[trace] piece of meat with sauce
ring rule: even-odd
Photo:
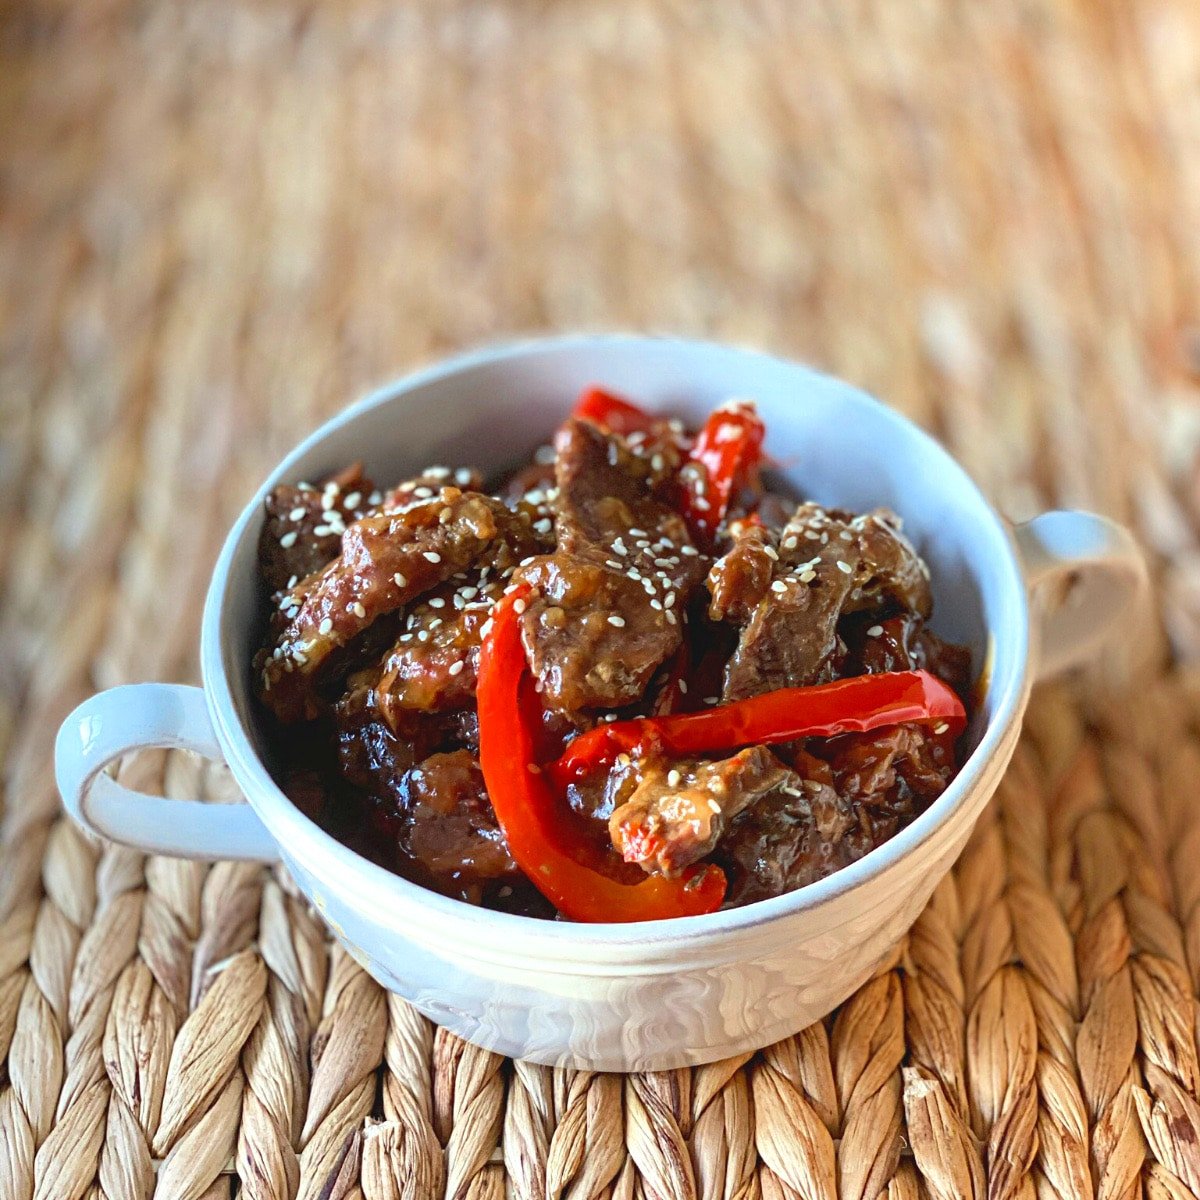
[[[778,789],[743,811],[732,821],[713,858],[725,870],[728,881],[726,904],[739,905],[784,894],[831,874],[871,847],[854,846],[847,838],[856,825],[853,808],[830,784],[806,778],[790,791]]]
[[[468,581],[455,578],[440,586],[408,610],[402,631],[383,661],[378,687],[392,707],[429,712],[464,709],[474,703],[482,632],[489,619],[492,606],[502,596],[503,584],[497,579],[483,579],[475,572]]]
[[[382,513],[351,523],[342,538],[342,554],[317,575],[302,581],[289,592],[282,607],[284,623],[256,660],[261,699],[282,723],[318,717],[324,706],[317,690],[320,672],[334,653],[349,644],[381,616],[393,612],[454,575],[482,562],[503,578],[535,545],[526,522],[495,499],[446,487],[437,496],[392,513]]]
[[[928,670],[949,684],[960,695],[969,694],[971,657],[966,647],[947,642],[924,627],[924,621],[913,613],[905,612],[881,620],[868,613],[853,614],[842,621],[839,631],[847,647],[846,673],[852,675],[914,670]]]
[[[628,800],[613,812],[608,825],[613,844],[627,862],[636,862],[646,871],[674,875],[711,853],[731,820],[744,810],[777,789],[798,786],[800,779],[764,746],[754,746],[721,760],[689,759],[653,761],[641,764],[640,781]]]
[[[764,526],[742,521],[731,525],[731,545],[724,555],[711,566],[706,583],[711,594],[709,615],[712,620],[744,623],[750,620],[756,608],[767,596],[779,557],[771,531]]]
[[[278,485],[265,499],[266,518],[260,534],[258,559],[261,574],[272,592],[285,590],[323,568],[340,554],[342,535],[348,523],[358,519],[382,498],[373,484],[363,473],[361,463],[355,463],[318,484]]]
[[[679,514],[650,495],[640,467],[621,442],[584,421],[569,421],[557,438],[555,525],[557,550],[522,567],[513,578],[535,589],[522,616],[522,635],[531,667],[547,706],[565,711],[619,707],[639,699],[657,668],[681,642],[680,614],[705,567]]]
[[[406,852],[437,881],[441,890],[468,898],[487,881],[519,876],[519,869],[511,856],[488,797],[477,759],[466,750],[432,755],[415,766],[406,777],[406,805],[410,823],[404,841]]]
[[[844,648],[838,634],[838,622],[845,613],[899,605],[925,618],[932,604],[926,568],[899,529],[899,519],[882,509],[859,517],[807,503],[799,506],[781,536],[768,593],[756,603],[741,631],[737,648],[726,668],[723,698],[729,702],[777,689],[825,681],[837,675]],[[724,599],[725,611],[736,606],[735,598]],[[720,578],[723,569],[719,563],[713,568]]]

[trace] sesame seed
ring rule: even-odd
[[[472,472],[466,468],[460,468],[455,471],[455,481],[461,486],[466,486],[472,482]]]
[[[763,549],[765,555],[773,561],[778,561],[778,553],[772,546],[764,546]]]
[[[297,649],[293,653],[292,657],[295,662],[300,665],[306,665],[308,660],[306,655]],[[291,666],[289,661],[286,669],[290,670]]]
[[[686,545],[680,548],[680,552],[685,556],[694,557],[699,555],[699,551],[694,546]]]
[[[327,635],[332,631],[333,625],[332,618],[326,617],[321,622],[318,628],[318,632],[322,635]]]
[[[875,637],[882,635],[883,629],[882,625],[876,624],[869,627],[866,632],[868,636]]]
[[[650,607],[656,611],[663,611],[663,604],[656,598],[650,600]]]
[[[451,508],[447,506],[442,509],[439,514],[439,523],[445,525],[449,523],[453,516],[453,512]]]
[[[431,488],[424,486],[419,486],[413,489],[413,496],[422,499],[428,499],[433,497],[434,493]]]
[[[527,605],[525,599],[517,599],[513,605],[513,611],[518,615],[523,614],[526,610]]]
[[[626,573],[627,577],[633,581],[637,582],[642,580],[643,576],[636,568],[630,568]]]
[[[614,552],[623,557],[627,555],[628,551],[622,538],[619,537],[613,540],[612,548]]]
[[[290,589],[294,587],[298,581],[298,577],[295,575],[289,576],[289,578],[286,586]]]
[[[473,600],[478,594],[478,588],[472,586],[461,588],[458,594],[462,596],[464,600]]]
[[[323,490],[326,495],[336,495],[340,493],[340,485],[333,481],[325,483]]]
[[[715,814],[720,815],[722,811],[720,804],[716,800],[709,798],[707,802],[709,809]]]
[[[412,642],[413,634],[409,633],[405,633],[400,636],[398,640],[402,643],[407,643]]]
[[[313,531],[316,536],[321,537],[326,536],[333,532],[331,528],[326,524],[322,524],[314,527]]]
[[[358,601],[354,601],[348,606],[348,610],[360,619],[364,619],[366,616],[366,611],[363,605]]]
[[[422,556],[432,563],[439,563],[441,560],[441,555],[434,551],[425,551]]]
[[[493,626],[493,621],[490,617],[480,626],[480,634],[481,638],[486,638],[490,633]]]
[[[816,572],[810,568],[805,570],[798,577],[800,583],[811,583],[816,577]]]
[[[785,582],[781,580],[775,580],[771,585],[771,590],[778,594],[782,594],[786,592],[787,586]]]
[[[682,679],[678,679],[678,687],[681,694],[687,694],[688,688],[687,680]]]
[[[668,610],[665,614],[667,621],[670,625],[675,625],[677,622],[674,612]]]
[[[629,534],[636,538],[644,538],[648,536],[645,530],[634,527],[630,527]]]
[[[665,608],[669,609],[673,607],[676,601],[676,592],[670,592],[665,599],[664,604]]]
[[[625,627],[625,620],[621,617],[615,614],[608,616],[608,623],[615,627]]]
[[[699,510],[703,512],[709,511],[711,506],[709,501],[702,496],[696,496],[694,499],[694,506]]]
[[[371,505],[378,505],[382,500],[382,495],[380,491],[374,490],[368,498],[368,503]]]
[[[849,575],[853,573],[853,569],[849,562],[842,560],[837,560],[837,568],[845,574]]]
[[[933,732],[936,734],[942,734],[948,731],[949,727],[946,722],[940,722],[933,727]]]
[[[623,566],[619,561],[611,560],[606,560],[606,565],[615,570],[621,570]]]
[[[443,480],[449,477],[451,472],[449,467],[439,465],[427,468],[423,473],[426,477],[438,480]]]
[[[663,470],[664,466],[664,460],[662,455],[658,453],[655,453],[650,460],[652,469],[657,472]]]
[[[407,580],[405,576],[401,573],[398,572],[393,575],[393,580],[398,587],[402,588],[406,586]]]
[[[531,564],[534,560],[534,556],[528,556],[521,560],[518,565],[521,567],[525,567]]]
[[[671,769],[668,773],[667,778],[667,785],[673,787],[678,786],[681,781],[681,776],[679,771],[675,769]]]
[[[440,597],[433,597],[428,602],[430,607],[436,609],[444,608],[445,604],[445,599]]]
[[[719,698],[717,695],[711,695],[703,698],[703,702],[707,704],[714,704],[718,702]]]
[[[290,511],[287,518],[292,521],[300,521],[306,514],[307,510],[303,507],[297,507]]]
[[[298,535],[294,530],[283,535],[279,540],[280,546],[285,549],[291,548],[295,544]]]
[[[796,536],[792,535],[785,538],[782,544],[783,548],[787,550],[794,550],[799,542]]]
[[[466,664],[460,660],[455,662],[449,667],[448,672],[449,676],[456,676],[462,673]]]
[[[425,643],[429,640],[429,633],[425,630],[419,630],[416,635],[418,642]]]
[[[349,509],[356,509],[360,506],[362,499],[361,491],[354,491],[345,497],[343,502],[345,507]]]
[[[821,536],[819,532],[810,529],[805,531],[804,536],[807,540],[819,540]]]

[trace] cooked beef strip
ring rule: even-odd
[[[259,538],[259,570],[271,592],[283,591],[323,568],[339,554],[346,523],[358,519],[380,498],[371,481],[363,474],[361,464],[355,463],[318,484],[278,485],[265,499],[266,517]]]
[[[707,579],[707,586],[711,594],[709,615],[712,620],[742,623],[749,621],[758,605],[767,597],[779,556],[775,546],[775,539],[768,528],[742,521],[734,524],[731,531],[732,545],[712,566]]]
[[[503,583],[489,578],[481,582],[478,573],[472,573],[470,583],[456,578],[444,583],[409,609],[402,631],[383,661],[378,687],[391,706],[428,712],[467,708],[474,700],[482,629],[489,617],[491,608],[503,593]]]
[[[342,539],[342,554],[321,572],[298,583],[287,595],[283,609],[286,622],[256,659],[261,699],[283,723],[317,717],[324,708],[316,689],[320,670],[335,651],[346,646],[381,616],[394,611],[478,561],[503,574],[535,547],[527,523],[493,498],[445,487],[436,497],[393,512],[369,516],[349,525]]]
[[[407,852],[432,875],[444,881],[447,891],[475,887],[485,881],[519,874],[493,812],[477,760],[468,750],[432,755],[413,768],[406,781],[410,825],[404,841]]]
[[[858,857],[871,847],[855,847],[847,838],[856,825],[852,807],[830,784],[806,779],[799,785],[800,797],[778,789],[742,812],[733,820],[717,848],[714,860],[725,869],[728,881],[726,904],[738,905],[776,896],[814,882]]]
[[[680,515],[649,495],[638,460],[620,442],[587,422],[569,421],[557,438],[555,521],[557,549],[518,570],[514,578],[536,589],[522,616],[522,634],[530,664],[546,704],[565,711],[617,707],[639,699],[656,668],[676,649],[681,639],[680,613],[705,568]]]
[[[756,745],[722,760],[686,759],[653,760],[640,764],[640,781],[628,800],[613,812],[608,825],[613,845],[627,861],[639,863],[645,871],[673,875],[710,854],[731,820],[763,797],[780,789],[796,791],[801,780],[765,747]]]
[[[769,591],[755,605],[741,632],[739,644],[726,668],[724,700],[737,700],[779,688],[820,682],[836,675],[842,650],[837,624],[843,614],[898,603],[925,618],[932,607],[926,568],[899,530],[899,519],[884,509],[856,517],[808,503],[800,505],[781,535]],[[729,596],[722,601],[727,609],[737,601]]]

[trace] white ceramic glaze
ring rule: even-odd
[[[585,335],[487,349],[409,376],[354,405],[303,442],[266,480],[230,533],[213,576],[203,620],[201,689],[152,684],[112,689],[85,702],[63,725],[56,748],[56,770],[67,809],[92,832],[155,852],[203,858],[280,858],[348,949],[380,982],[459,1035],[506,1055],[600,1070],[660,1069],[703,1062],[762,1046],[823,1016],[865,980],[914,919],[959,852],[1014,750],[1032,676],[1029,587],[1078,575],[1074,605],[1062,605],[1042,621],[1043,665],[1061,670],[1092,649],[1141,584],[1141,561],[1127,532],[1092,514],[1053,512],[1011,532],[953,460],[925,434],[864,394],[801,366],[748,351],[671,339]],[[583,386],[597,382],[697,425],[714,405],[734,395],[754,397],[767,423],[768,449],[801,493],[854,510],[883,504],[896,509],[933,570],[936,630],[972,647],[977,672],[990,662],[988,687],[966,736],[972,750],[956,780],[930,809],[890,842],[841,872],[790,895],[710,916],[631,926],[542,922],[474,908],[428,892],[365,861],[324,833],[285,798],[262,763],[248,676],[263,601],[254,563],[264,495],[275,483],[311,479],[360,458],[374,479],[397,479],[433,461],[498,469],[517,464],[553,430]],[[212,806],[151,798],[126,791],[103,772],[123,752],[146,746],[185,747],[227,761],[250,806]]]

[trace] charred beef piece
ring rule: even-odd
[[[641,778],[629,799],[612,813],[609,824],[612,843],[626,861],[639,863],[645,871],[674,875],[711,853],[731,820],[767,795],[781,788],[795,789],[801,780],[765,747],[757,745],[722,760],[687,759],[652,761],[641,765]]]
[[[844,613],[898,605],[924,618],[932,607],[926,568],[900,532],[899,519],[882,509],[857,517],[809,503],[800,505],[781,536],[768,593],[753,605],[753,611],[741,630],[739,644],[726,668],[724,699],[737,700],[780,688],[824,681],[837,674],[842,649],[837,626]],[[723,610],[737,610],[737,597],[725,596]],[[717,583],[723,582],[721,564],[716,565]]]
[[[587,422],[569,421],[557,438],[555,521],[557,550],[522,567],[513,577],[536,590],[522,617],[522,634],[530,664],[546,705],[565,711],[617,707],[639,699],[657,667],[677,648],[681,639],[680,613],[704,569],[681,516],[648,493],[641,462],[629,453],[620,439],[609,437]]]
[[[317,717],[324,708],[316,688],[321,669],[334,652],[348,645],[381,616],[392,612],[478,561],[501,573],[512,568],[534,545],[527,523],[493,498],[445,487],[436,497],[393,512],[382,512],[350,524],[342,538],[342,554],[319,573],[300,582],[288,594],[282,607],[283,619],[270,644],[255,660],[261,699],[282,723]]]
[[[363,475],[361,464],[355,463],[320,484],[278,485],[265,499],[266,518],[260,535],[258,560],[261,574],[272,592],[285,590],[323,568],[339,555],[342,535],[348,523],[360,518],[372,504],[381,500],[372,482]]]

